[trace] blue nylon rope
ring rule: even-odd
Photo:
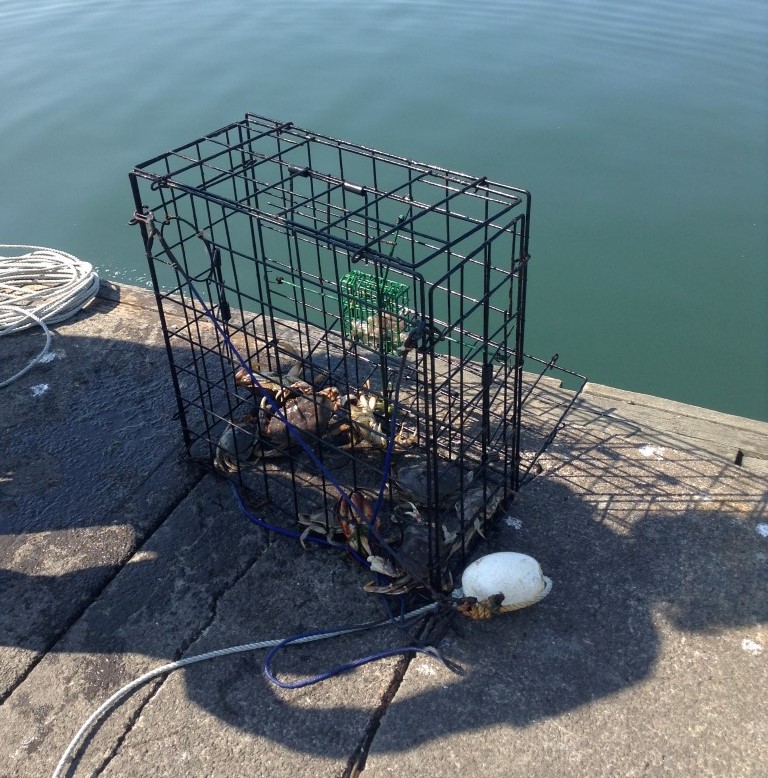
[[[242,513],[251,521],[258,526],[266,530],[285,537],[301,540],[301,533],[274,525],[252,514],[247,507],[235,483],[231,482],[232,491],[239,506]],[[303,540],[314,544],[339,550],[345,550],[359,563],[364,567],[368,568],[367,561],[362,558],[354,549],[347,545],[344,547],[331,543],[326,539],[311,535],[309,535]]]
[[[437,648],[430,646],[408,646],[385,650],[339,665],[327,671],[292,682],[283,681],[276,677],[271,668],[272,662],[277,653],[286,646],[296,641],[307,637],[326,633],[311,632],[293,636],[284,640],[269,651],[264,663],[264,674],[269,681],[280,688],[289,689],[297,689],[307,687],[349,671],[363,665],[384,659],[393,656],[410,653],[419,653],[427,655],[439,660],[451,671],[458,674],[462,672],[459,666],[445,658]]]
[[[289,422],[277,403],[265,391],[264,396],[271,405],[274,412],[301,446],[321,473],[327,478],[350,508],[358,513],[363,523],[374,524],[382,505],[394,446],[394,432],[390,434],[385,454],[382,478],[370,520],[366,520],[362,509],[358,509],[352,502],[348,494],[333,475],[296,431],[295,426]],[[209,308],[202,296],[192,282],[192,278],[175,262],[177,268],[185,277],[187,285],[202,307],[204,314],[209,318],[227,346],[250,378],[259,388],[263,387],[237,349],[215,315]],[[391,422],[392,431],[396,428],[397,402],[404,365],[405,354],[403,354],[397,382]]]
[[[275,413],[304,450],[321,473],[333,486],[351,509],[358,512],[362,520],[375,533],[375,523],[383,502],[393,452],[399,394],[407,353],[413,346],[407,345],[419,337],[416,331],[410,335],[400,353],[401,361],[395,388],[392,416],[390,422],[391,430],[385,455],[382,478],[370,520],[366,520],[362,509],[358,509],[333,475],[304,441],[273,399],[265,391],[264,396],[272,406]],[[442,656],[438,649],[430,646],[408,646],[378,652],[338,666],[328,671],[294,682],[283,682],[271,672],[271,665],[274,658],[282,648],[303,638],[327,634],[335,630],[328,630],[305,633],[288,638],[273,648],[265,658],[264,673],[270,682],[282,688],[295,689],[306,687],[366,664],[392,656],[408,653],[421,653],[436,658],[453,672],[460,673],[459,667]],[[261,388],[261,384],[230,339],[228,335],[195,286],[192,279],[177,262],[161,234],[151,224],[151,235],[156,233],[177,270],[185,277],[187,285],[202,307],[204,314],[209,318],[227,346],[254,383]],[[232,491],[243,514],[256,525],[282,536],[301,540],[301,535],[297,532],[276,526],[254,515],[248,510],[236,485],[231,482]],[[401,617],[395,617],[386,599],[383,595],[391,623],[404,629],[404,599],[400,598]],[[320,537],[309,536],[305,539],[317,545],[333,548],[339,547]],[[368,563],[348,545],[347,552],[364,567],[369,568]]]

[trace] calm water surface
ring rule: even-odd
[[[212,3],[69,0],[42,2],[4,0],[0,5],[0,242],[58,246],[94,263],[103,277],[149,285],[138,232],[126,225],[133,211],[127,175],[133,165],[253,112],[413,158],[527,188],[533,192],[532,253],[527,330],[528,350],[543,357],[558,350],[562,363],[600,382],[768,420],[768,5],[762,0],[689,0],[635,3],[621,0],[427,1],[361,3],[320,0],[265,3],[227,0]]]

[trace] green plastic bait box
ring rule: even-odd
[[[389,353],[397,350],[405,338],[407,326],[406,317],[409,301],[409,290],[406,285],[376,277],[361,271],[354,270],[349,272],[340,279],[340,304],[343,329],[346,337],[371,348]]]

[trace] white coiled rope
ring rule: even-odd
[[[96,295],[99,287],[99,279],[91,264],[65,252],[44,247],[14,244],[0,244],[0,252],[12,249],[25,251],[14,256],[0,255],[0,337],[37,325],[43,328],[46,338],[43,349],[27,366],[10,378],[0,382],[0,388],[8,385],[23,375],[47,355],[51,340],[47,325],[63,321],[74,315]]]

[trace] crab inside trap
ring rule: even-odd
[[[137,166],[130,175],[136,214],[158,302],[186,454],[237,481],[254,513],[303,537],[352,549],[362,560],[371,557],[382,582],[371,588],[395,593],[425,584],[448,590],[454,569],[465,565],[468,550],[525,480],[576,396],[540,376],[561,368],[526,356],[523,349],[530,212],[530,195],[522,189],[420,163],[248,113],[245,118]]]

